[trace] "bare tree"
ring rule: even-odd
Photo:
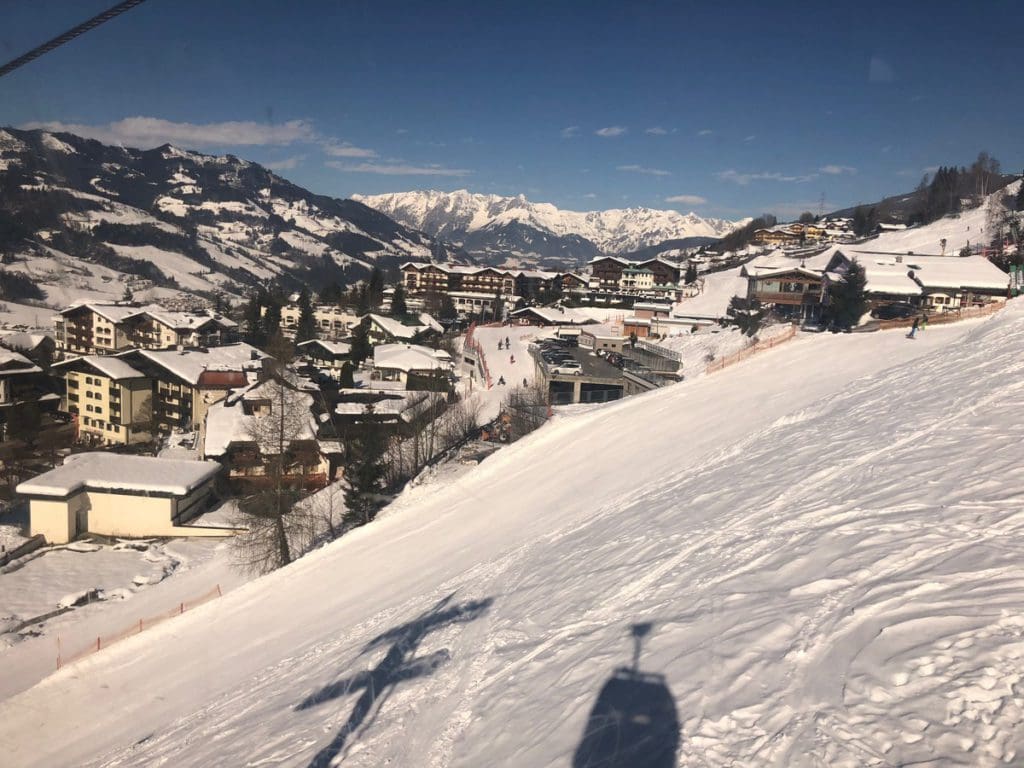
[[[256,490],[241,499],[239,507],[245,532],[234,538],[237,564],[249,572],[265,573],[288,564],[303,553],[304,545],[309,542],[311,522],[309,510],[296,503],[305,496],[309,478],[320,460],[315,441],[315,425],[310,408],[313,397],[298,389],[293,377],[280,370],[258,388],[247,393],[245,407],[253,412],[247,416],[247,433],[263,466],[264,475]]]
[[[543,385],[535,385],[531,387],[516,387],[509,392],[503,404],[503,409],[508,419],[509,440],[514,441],[537,429],[547,421],[549,404],[547,393]]]

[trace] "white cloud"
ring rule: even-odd
[[[698,137],[699,136],[709,136],[713,134],[714,132],[710,129],[703,129],[697,132]]]
[[[395,130],[395,134],[402,135],[407,134],[409,133],[409,129],[405,128],[399,128]]]
[[[819,172],[830,175],[855,174],[857,173],[856,168],[848,166],[829,164],[819,168]]]
[[[683,195],[676,195],[665,198],[665,202],[672,203],[678,203],[688,205],[702,205],[707,202],[706,198],[696,195],[681,194]]]
[[[264,167],[275,171],[296,169],[295,168],[305,160],[306,155],[297,155],[282,160],[271,162],[263,163]]]
[[[648,175],[659,176],[667,176],[672,174],[668,171],[659,169],[645,167],[634,164],[616,166],[618,171],[630,172]]]
[[[348,163],[340,161],[327,161],[326,165],[337,170],[352,173],[366,173],[382,175],[409,176],[440,176],[459,177],[469,175],[472,171],[465,169],[453,169],[434,164],[419,166],[404,164],[372,163],[368,162],[358,163]]]
[[[620,126],[611,126],[602,128],[595,131],[595,135],[605,138],[609,138],[622,136],[628,132],[628,128]]]
[[[597,198],[597,194],[590,192],[592,193],[587,193],[583,195],[584,198],[589,199],[593,199]]]
[[[57,121],[28,123],[20,126],[25,129],[41,129],[53,132],[68,132],[110,144],[149,148],[169,143],[185,147],[287,145],[297,142],[314,142],[319,139],[310,121],[294,120],[278,124],[267,124],[250,121],[232,121],[213,123],[197,123],[177,122],[151,117],[136,116],[101,125],[66,123]]]
[[[756,135],[747,135],[743,140],[743,142],[748,143],[753,141],[757,138]]]
[[[666,135],[670,132],[668,130],[662,127],[658,126],[647,128],[644,132],[649,135],[662,136]]]
[[[742,186],[746,186],[752,181],[768,181],[791,182],[801,183],[806,182],[818,177],[817,173],[801,175],[787,175],[776,172],[746,173],[742,173],[731,169],[717,173],[717,175],[721,180],[734,182]]]
[[[892,82],[895,78],[894,72],[890,64],[884,59],[877,55],[873,55],[870,60],[868,77],[870,82]]]
[[[575,137],[579,135],[580,131],[580,126],[568,126],[570,127],[563,128],[560,132],[560,136],[566,139]]]
[[[328,155],[334,157],[369,158],[374,158],[378,156],[377,152],[373,150],[355,146],[348,142],[343,142],[339,143],[332,141],[327,141],[322,144],[323,151]]]

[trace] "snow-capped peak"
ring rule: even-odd
[[[575,235],[589,240],[603,251],[611,253],[627,252],[668,240],[692,237],[720,237],[743,223],[702,217],[693,212],[683,214],[673,210],[659,210],[640,207],[583,212],[563,210],[549,203],[530,202],[525,196],[504,197],[474,193],[461,189],[451,192],[431,190],[352,197],[403,223],[434,235],[449,237],[457,241],[466,234],[487,229],[497,229],[512,224],[522,224],[560,237]]]

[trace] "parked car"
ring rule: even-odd
[[[883,320],[904,319],[912,317],[918,313],[919,309],[907,303],[898,302],[878,306],[872,310],[871,315],[874,318]]]
[[[565,375],[582,375],[582,366],[578,361],[570,359],[562,362],[551,369],[551,373]]]

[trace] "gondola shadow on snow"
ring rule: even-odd
[[[416,652],[425,637],[432,632],[454,624],[473,621],[487,611],[493,602],[493,597],[453,605],[454,592],[441,600],[421,615],[374,638],[362,650],[360,655],[390,645],[385,655],[373,668],[364,670],[319,689],[296,706],[297,711],[307,710],[338,698],[359,692],[359,696],[346,722],[329,745],[320,750],[309,764],[309,768],[325,768],[331,765],[362,726],[371,724],[393,690],[400,683],[429,675],[451,658],[446,648],[424,656],[415,656]]]
[[[680,740],[679,723],[674,699],[662,675],[644,672],[639,669],[639,659],[642,640],[652,630],[652,623],[631,625],[631,633],[634,643],[633,666],[617,668],[604,684],[591,711],[581,740],[574,754],[573,768],[674,768]]]

